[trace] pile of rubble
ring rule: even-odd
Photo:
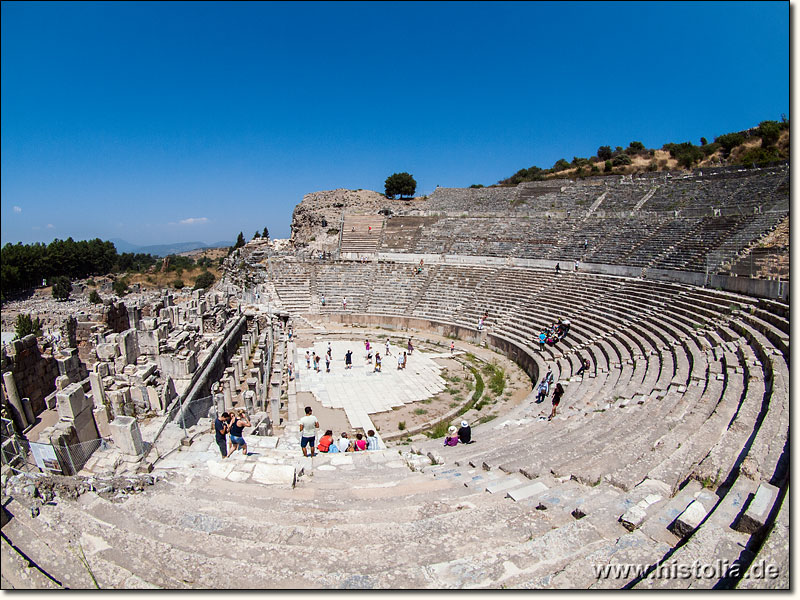
[[[147,487],[156,485],[160,481],[166,480],[167,473],[134,475],[123,477],[110,475],[104,476],[64,476],[55,474],[35,473],[19,473],[11,476],[3,475],[2,488],[4,497],[12,497],[18,502],[29,507],[33,517],[37,516],[41,505],[61,500],[75,500],[80,496],[88,492],[94,492],[105,499],[114,502],[124,501],[129,495],[143,492]]]

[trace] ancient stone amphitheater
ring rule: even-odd
[[[507,414],[472,428],[475,443],[443,449],[441,437],[344,457],[325,468],[306,467],[294,486],[268,486],[209,477],[205,470],[185,472],[119,504],[91,495],[45,507],[37,518],[16,517],[30,532],[21,555],[3,552],[4,563],[28,557],[43,569],[27,569],[32,588],[54,586],[50,576],[73,587],[268,588],[787,588],[789,584],[789,311],[787,277],[740,277],[736,267],[768,234],[789,220],[788,164],[766,168],[543,182],[481,190],[439,188],[427,200],[392,204],[381,214],[330,199],[324,224],[339,229],[330,260],[305,253],[245,249],[228,282],[254,281],[296,325],[318,330],[357,326],[455,339],[485,353],[498,352],[515,361],[536,384],[549,367],[567,390],[555,420],[541,420],[533,394]],[[538,331],[560,318],[570,319],[570,332],[557,346],[538,348]],[[81,553],[65,551],[77,535],[85,541]],[[578,375],[578,356],[590,358],[590,368]],[[485,310],[490,314],[484,328],[476,327]]]

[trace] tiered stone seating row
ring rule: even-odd
[[[712,208],[719,208],[726,214],[752,214],[756,208],[760,207],[764,210],[777,207],[783,210],[788,209],[788,189],[782,188],[788,173],[788,165],[773,167],[716,173],[705,170],[670,178],[668,183],[660,187],[641,209],[652,211],[696,210]]]
[[[474,189],[460,188],[437,188],[424,205],[426,210],[453,215],[466,213],[475,214],[517,215],[549,213],[577,217],[586,215],[594,203],[603,198],[595,210],[600,213],[637,211],[668,213],[676,211],[689,211],[692,216],[707,215],[711,209],[720,209],[723,214],[753,214],[756,209],[766,210],[774,208],[788,211],[788,163],[775,166],[752,169],[704,169],[691,172],[647,173],[623,176],[598,177],[575,180],[561,179],[522,183],[514,187]]]
[[[301,262],[279,261],[271,261],[269,278],[284,308],[292,312],[298,313],[309,312],[311,305],[311,281],[309,264]]]
[[[419,217],[396,217],[389,220],[381,250],[417,253],[456,254],[480,256],[506,256],[614,264],[705,272],[708,259],[713,273],[721,264],[723,259],[733,257],[756,239],[769,232],[787,214],[773,213],[758,215],[686,218],[659,218],[645,214],[622,217],[556,218],[534,216],[521,218],[513,217],[427,217],[428,223],[423,229],[417,222]]]
[[[374,215],[345,215],[342,228],[340,251],[343,253],[369,253],[374,252],[378,249],[380,242],[384,220],[382,216]]]
[[[429,272],[431,279],[413,315],[472,327],[483,310],[489,310],[489,333],[510,340],[536,354],[540,373],[549,365],[567,390],[560,415],[553,424],[538,420],[550,407],[528,402],[494,434],[490,424],[476,430],[483,437],[525,440],[524,445],[484,444],[448,449],[448,464],[510,476],[518,475],[539,481],[546,477],[575,480],[586,487],[601,483],[630,494],[651,480],[661,491],[666,503],[677,499],[693,479],[718,490],[706,507],[711,511],[707,525],[697,530],[697,539],[680,551],[693,558],[705,544],[726,544],[721,554],[734,560],[729,548],[746,543],[749,536],[730,527],[748,497],[761,482],[785,485],[788,461],[788,307],[784,304],[674,284],[574,273],[555,274],[545,270],[440,266]],[[540,354],[536,338],[540,329],[560,317],[568,317],[573,325],[568,337]],[[580,356],[591,358],[591,369],[576,377]],[[437,441],[422,446],[440,454]],[[646,579],[635,584],[648,587],[654,580]]]

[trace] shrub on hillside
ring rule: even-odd
[[[72,285],[68,277],[64,276],[59,276],[54,278],[52,288],[52,296],[57,300],[64,300],[68,299],[72,291]]]
[[[762,140],[761,144],[762,148],[768,148],[775,145],[780,137],[781,129],[780,124],[775,121],[764,121],[759,124],[757,131]]]
[[[630,165],[632,162],[631,158],[627,154],[623,153],[615,156],[612,162],[613,166]]]
[[[112,286],[112,290],[117,296],[121,297],[125,295],[128,291],[128,286],[126,280],[123,278],[117,280],[113,282]]]
[[[611,160],[606,160],[604,164],[604,172],[607,173],[611,172],[613,168]]]
[[[720,144],[726,154],[729,154],[736,147],[744,143],[745,139],[743,135],[739,133],[729,133],[717,137],[714,141]]]
[[[93,304],[98,304],[102,303],[102,299],[97,291],[98,290],[92,290],[90,294],[89,295],[89,302]]]
[[[212,273],[208,271],[204,271],[196,278],[194,286],[194,290],[201,289],[205,289],[210,287],[215,281],[215,277]]]
[[[558,172],[566,170],[571,168],[570,163],[565,160],[566,159],[561,158],[553,165],[552,170],[554,172]]]
[[[628,152],[633,154],[637,154],[645,150],[645,147],[643,143],[639,141],[631,141],[629,145]]]
[[[599,146],[597,153],[598,158],[605,161],[610,159],[614,156],[610,146]]]
[[[184,283],[181,279],[177,279],[172,282],[172,284],[175,289],[181,289],[186,286],[185,285]]]
[[[757,147],[756,148],[752,148],[742,155],[736,162],[739,164],[747,166],[760,166],[775,161],[780,160],[782,158],[776,148],[772,147],[771,148]]]

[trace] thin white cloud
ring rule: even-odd
[[[16,213],[20,213],[22,212],[22,208],[18,206],[14,205],[16,206],[13,206],[13,211]]]
[[[47,224],[47,229],[53,229],[55,228],[53,224]]]
[[[180,224],[187,225],[199,224],[208,222],[210,220],[205,217],[191,217],[193,218],[188,218],[180,221]]]

